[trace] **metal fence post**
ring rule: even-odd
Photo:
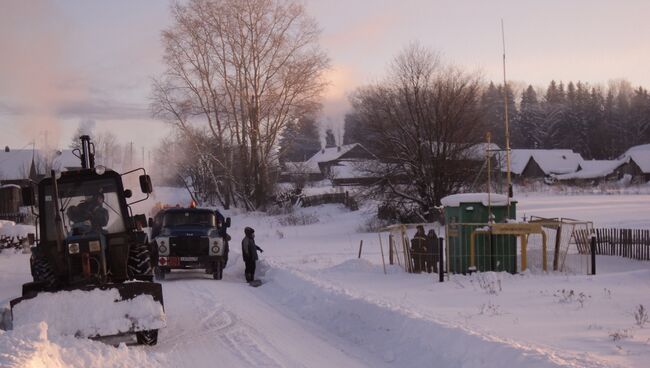
[[[444,238],[440,237],[439,236],[438,242],[439,262],[438,266],[439,282],[444,282]]]
[[[596,274],[596,238],[595,234],[592,234],[591,237],[590,247],[591,255],[591,274],[594,275]]]

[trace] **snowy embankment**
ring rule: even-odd
[[[435,320],[401,305],[359,294],[359,290],[340,288],[299,272],[273,268],[266,276],[274,281],[264,290],[266,297],[272,299],[301,318],[314,324],[356,348],[365,350],[368,356],[374,356],[388,364],[403,367],[437,366],[442,367],[501,367],[506,361],[509,366],[526,367],[537,367],[606,366],[587,358],[563,357],[561,353],[546,349],[536,348],[515,342],[477,333],[467,328]],[[371,265],[365,261],[351,261],[344,268],[370,269],[381,278],[381,267]],[[369,366],[377,366],[372,362],[367,362]]]
[[[233,219],[231,257],[222,280],[216,281],[201,272],[174,272],[162,283],[168,326],[160,330],[159,343],[156,347],[113,347],[102,343],[60,335],[55,327],[40,323],[31,323],[12,331],[0,331],[0,366],[95,367],[105,366],[178,367],[211,367],[217,365],[239,367],[330,367],[334,366],[357,367],[645,367],[650,357],[650,322],[637,318],[640,304],[650,309],[650,263],[606,256],[598,257],[598,275],[529,272],[513,275],[502,273],[480,273],[469,276],[453,275],[448,282],[438,283],[437,275],[405,273],[398,265],[388,266],[384,272],[377,234],[358,232],[371,213],[363,210],[350,212],[337,204],[301,209],[292,214],[270,216],[230,212]],[[532,195],[519,197],[518,218],[531,215],[574,218],[593,221],[598,226],[648,227],[650,196],[554,196]],[[0,254],[0,301],[4,304],[19,295],[21,283],[29,281],[28,255],[11,250]],[[255,227],[259,245],[265,250],[258,265],[258,276],[266,282],[260,288],[249,288],[243,280],[243,267],[238,246],[245,226]],[[363,240],[362,259],[357,259],[359,241]],[[176,200],[173,193],[159,194],[168,200]]]

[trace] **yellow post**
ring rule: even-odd
[[[475,243],[476,231],[473,231],[471,235],[470,244],[470,263],[469,267],[472,271],[476,269],[475,262]]]
[[[386,273],[385,260],[384,256],[383,247],[381,236],[381,233],[379,233],[379,240],[380,248],[382,259],[383,269],[385,275]]]
[[[547,239],[546,234],[542,229],[541,233],[542,237],[543,257],[542,255],[543,261],[543,269],[546,273],[547,269]]]

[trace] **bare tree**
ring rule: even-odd
[[[207,128],[214,146],[210,160],[222,170],[213,183],[226,189],[222,196],[224,202],[235,201],[250,209],[265,205],[270,189],[270,173],[276,163],[278,137],[284,126],[290,121],[319,108],[318,99],[324,88],[323,73],[328,65],[328,59],[318,46],[319,30],[314,20],[307,15],[303,6],[295,1],[269,0],[191,0],[186,3],[171,6],[175,24],[163,34],[167,71],[153,82],[153,115],[173,124],[188,135],[190,125],[201,124]]]
[[[382,161],[369,170],[382,179],[373,187],[375,195],[381,195],[388,205],[417,205],[423,213],[440,204],[441,197],[457,191],[473,177],[471,162],[474,146],[482,140],[485,132],[479,109],[481,85],[479,76],[466,73],[454,67],[441,65],[438,55],[414,43],[396,57],[389,71],[389,76],[384,82],[359,89],[352,99],[355,114],[370,140],[363,143]]]

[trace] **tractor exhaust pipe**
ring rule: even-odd
[[[83,170],[84,169],[95,169],[95,149],[94,144],[90,142],[90,137],[87,135],[80,136],[81,144],[81,155],[80,157]]]

